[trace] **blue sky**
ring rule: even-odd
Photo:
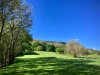
[[[34,26],[30,29],[30,33],[32,34],[34,39],[37,39],[47,41],[60,41],[67,42],[72,39],[74,39],[78,40],[81,44],[87,48],[92,48],[99,49],[100,51],[100,0],[27,0],[25,1],[33,6],[33,10],[32,15],[34,16],[33,18]]]

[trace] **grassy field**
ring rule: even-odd
[[[15,63],[2,69],[0,69],[0,75],[100,75],[100,55],[95,55],[97,54],[87,56],[81,59],[82,58],[74,58],[70,55],[66,56],[66,55],[57,54],[52,52],[43,52],[37,51],[37,52],[29,54],[28,54],[21,56],[17,57]]]

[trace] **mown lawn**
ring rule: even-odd
[[[80,59],[82,58],[73,58],[73,57],[69,55],[69,56],[58,54],[51,52],[38,52],[34,53],[30,55],[28,54],[29,55],[24,55],[16,58],[16,59],[15,63],[2,69],[0,69],[0,75],[100,75],[100,55],[95,55],[97,54],[86,56],[87,57]]]

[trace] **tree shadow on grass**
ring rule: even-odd
[[[82,58],[86,58],[86,59],[99,59],[94,57],[82,57]],[[81,57],[80,57],[81,58]]]
[[[38,53],[31,51],[29,52],[20,53],[15,57],[18,57],[26,55],[40,55]]]
[[[66,60],[64,59],[52,57],[42,57],[40,58],[35,58],[21,59],[17,59],[15,63],[16,64],[13,64],[9,66],[6,67],[0,71],[0,75],[100,75],[100,66],[93,65],[87,64],[94,61],[89,60],[77,59],[66,59]]]
[[[29,52],[22,53],[25,55],[40,55],[38,53],[31,51]]]

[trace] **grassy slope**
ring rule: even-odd
[[[96,55],[92,55],[85,57],[88,59],[83,58],[85,59],[76,59],[71,56],[67,56],[58,54],[51,52],[36,52],[34,55],[30,54],[32,55],[27,55],[19,57],[18,56],[15,62],[15,64],[13,64],[4,68],[0,70],[0,75],[100,75],[100,63],[99,65],[100,60],[100,56]]]

